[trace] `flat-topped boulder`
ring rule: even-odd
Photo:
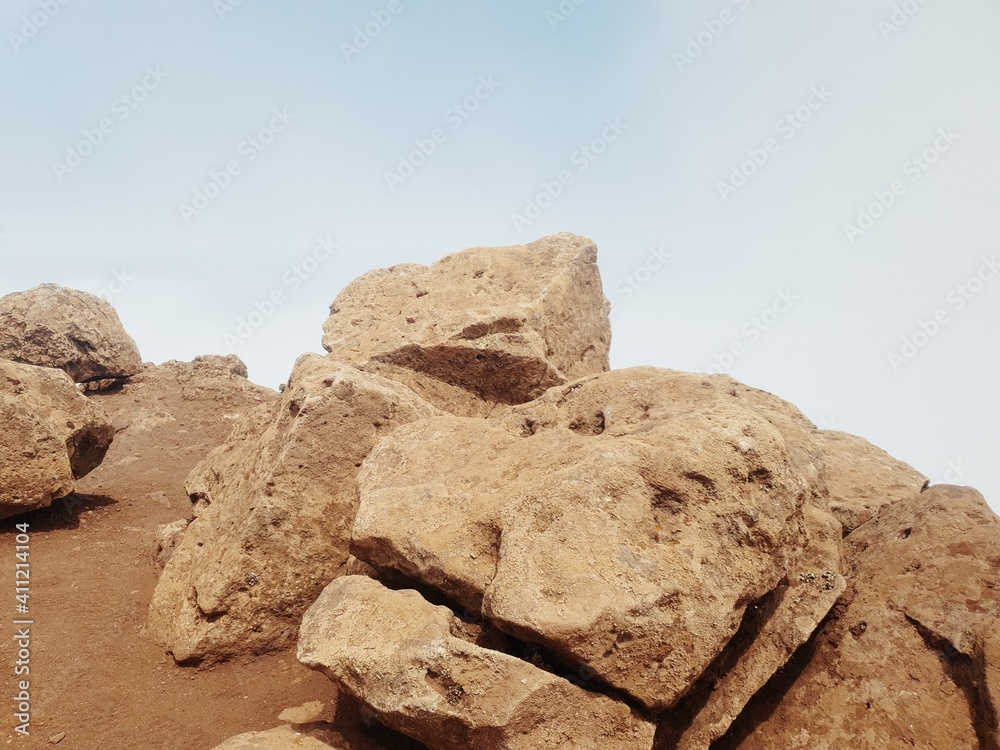
[[[429,266],[405,264],[370,272],[351,283],[336,299],[324,327],[323,346],[336,358],[403,383],[440,408],[461,415],[485,415],[495,404],[518,404],[536,398],[552,386],[609,369],[610,306],[603,293],[595,244],[586,238],[566,233],[547,237],[524,246],[473,248],[450,255]]]

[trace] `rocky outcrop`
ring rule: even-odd
[[[879,516],[858,528],[846,539],[853,589],[833,618],[802,653],[789,676],[770,685],[760,701],[749,709],[727,745],[751,750],[779,747],[837,748],[998,748],[998,743],[997,626],[1000,610],[1000,519],[987,507],[981,495],[970,489],[938,485],[883,509]]]
[[[75,491],[77,480],[90,472],[101,463],[115,435],[114,427],[102,409],[79,392],[72,380],[63,371],[0,360],[0,470],[0,519],[46,506]]]
[[[352,525],[357,501],[355,479],[359,467],[380,438],[402,424],[434,415],[436,411],[403,385],[363,372],[328,357],[305,355],[297,362],[288,386],[277,403],[257,409],[241,421],[230,438],[193,471],[186,486],[196,503],[197,518],[185,529],[159,581],[150,608],[150,628],[180,662],[215,661],[241,654],[258,653],[293,644],[301,616],[330,580],[343,572],[348,559]]]
[[[608,372],[609,328],[593,242],[564,233],[522,247],[473,248],[427,266],[393,266],[355,280],[335,301],[323,332],[328,356],[303,355],[279,398],[272,394],[239,420],[232,435],[189,475],[186,485],[196,517],[160,527],[156,556],[167,563],[150,605],[149,629],[181,663],[205,663],[287,647],[298,633],[299,660],[337,683],[341,704],[308,704],[279,716],[295,726],[235,738],[222,748],[312,747],[470,749],[705,750],[725,748],[999,748],[997,722],[1000,687],[1000,521],[973,490],[928,486],[924,476],[859,437],[818,429],[794,405],[729,378],[648,368]],[[239,362],[213,357],[172,370],[175,389],[196,399],[211,398],[205,374],[231,381],[246,375]],[[171,422],[145,397],[140,408],[121,415],[124,439]],[[147,369],[122,389],[97,396],[116,404],[154,375]]]
[[[96,296],[50,284],[46,284],[0,298],[0,357],[28,364],[62,369],[77,383],[97,380],[126,378],[139,372],[143,366],[136,344],[124,329],[113,307],[106,301]]]
[[[589,692],[520,659],[482,647],[456,636],[463,627],[447,608],[433,606],[414,591],[392,591],[367,577],[351,576],[334,581],[304,616],[298,655],[304,664],[323,671],[351,694],[362,698],[385,724],[440,750],[537,750],[547,748],[622,750],[645,750],[653,745],[654,726],[638,717],[624,704]]]
[[[390,569],[434,590],[519,639],[540,645],[653,710],[671,709],[690,692],[736,636],[751,605],[782,596],[785,632],[771,634],[771,649],[758,648],[744,665],[762,685],[826,615],[844,585],[839,568],[839,527],[816,500],[823,492],[800,472],[788,446],[792,439],[808,447],[809,433],[786,422],[780,430],[731,388],[731,380],[639,367],[583,379],[487,421],[447,416],[406,426],[379,442],[359,475],[360,506],[355,520],[353,554],[377,569]],[[729,692],[724,715],[734,715],[751,694]]]
[[[842,432],[818,430],[813,433],[813,438],[822,456],[825,467],[825,478],[830,494],[830,510],[842,523],[845,533],[849,533],[862,524],[876,516],[881,508],[917,494],[928,484],[927,477],[862,438]]]
[[[519,404],[540,396],[547,388],[608,369],[610,339],[609,304],[603,294],[593,241],[576,235],[558,234],[524,246],[470,249],[448,256],[430,266],[399,265],[366,274],[348,286],[336,299],[324,327],[323,346],[336,358],[403,383],[440,408],[461,415],[486,415],[495,404]]]
[[[81,484],[87,492],[119,498],[144,497],[149,502],[162,502],[178,509],[170,522],[182,514],[190,518],[192,508],[183,488],[184,480],[193,468],[228,437],[240,416],[260,405],[272,403],[279,397],[275,391],[252,383],[246,378],[246,366],[237,356],[207,355],[188,362],[171,361],[160,365],[151,365],[117,387],[92,393],[90,398],[107,412],[117,430],[115,442],[101,466]]]

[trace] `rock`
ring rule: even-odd
[[[383,723],[438,750],[538,750],[545,748],[624,750],[652,748],[654,726],[635,715],[626,705],[585,690],[517,658],[470,643],[454,634],[461,631],[460,621],[446,608],[432,605],[414,591],[392,591],[367,577],[351,576],[334,581],[304,616],[299,645],[299,659],[308,666],[322,671],[345,690],[366,702]]]
[[[79,392],[72,380],[63,371],[0,360],[0,421],[4,428],[0,433],[0,519],[50,505],[54,501],[76,491],[76,481],[100,465],[116,433],[110,420],[100,407]]]
[[[659,711],[674,707],[725,652],[751,604],[790,594],[780,615],[794,625],[787,632],[769,633],[770,645],[753,652],[744,668],[755,683],[767,680],[827,614],[844,582],[840,575],[837,525],[822,506],[825,493],[809,452],[808,420],[797,426],[792,413],[766,393],[748,397],[729,379],[638,367],[590,377],[550,391],[532,403],[507,409],[487,421],[449,416],[404,426],[378,444],[358,477],[360,504],[354,527],[353,555],[377,569],[394,571],[435,591],[518,639],[543,646],[569,664],[591,670],[598,680]],[[807,573],[831,585],[817,597],[797,590],[797,576]],[[730,717],[753,692],[728,693],[724,714]]]
[[[197,516],[187,529],[157,584],[150,608],[150,628],[180,662],[216,661],[243,654],[258,654],[293,644],[302,614],[332,579],[345,570],[357,498],[355,485],[356,471],[377,441],[399,425],[436,414],[436,410],[400,384],[355,369],[328,357],[305,355],[296,364],[289,386],[277,402],[246,415],[229,439],[192,472],[186,490],[197,503]]]
[[[609,304],[603,294],[593,241],[564,232],[524,246],[470,249],[448,256],[430,266],[399,265],[366,274],[348,286],[334,302],[324,328],[323,345],[332,355],[357,367],[403,382],[431,403],[455,414],[485,416],[495,404],[519,404],[540,396],[547,388],[608,369],[610,339]]]
[[[157,567],[162,570],[169,560],[190,523],[190,519],[180,519],[168,524],[163,524],[158,527],[156,533],[156,547],[154,553],[154,561]]]
[[[264,732],[252,732],[232,738],[215,747],[214,750],[329,750],[333,748],[340,750],[353,750],[338,733],[323,730],[299,731],[291,727],[286,726]]]
[[[330,712],[322,701],[313,701],[298,707],[286,709],[279,715],[278,719],[289,724],[298,725],[309,724],[321,722],[327,722],[331,719]]]
[[[50,284],[44,284],[29,290],[0,297],[0,356],[23,363],[62,369],[76,382],[131,377],[144,367],[136,344],[125,331],[113,307],[106,301],[96,296]]]
[[[816,430],[813,434],[813,439],[821,453],[825,466],[825,478],[829,489],[831,512],[841,521],[845,532],[849,533],[859,526],[877,515],[882,507],[916,495],[927,483],[927,477],[860,437],[837,431]]]
[[[766,697],[743,716],[729,746],[749,749],[783,747],[835,748],[998,748],[997,623],[1000,612],[1000,521],[974,489],[938,486],[883,508],[877,517],[861,526],[845,540],[855,591],[837,607],[837,616],[823,628],[785,679],[769,685]]]
[[[748,703],[810,638],[846,588],[846,582],[839,571],[842,554],[840,524],[828,513],[811,503],[806,506],[804,519],[808,537],[807,544],[783,584],[772,595],[748,608],[740,630],[723,653],[703,675],[677,708],[661,720],[660,746],[686,750],[707,750],[730,729]]]

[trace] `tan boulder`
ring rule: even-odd
[[[231,437],[192,472],[186,490],[197,503],[197,518],[184,530],[156,588],[150,608],[149,627],[180,662],[215,661],[242,654],[260,653],[293,644],[301,615],[330,581],[345,570],[357,500],[355,478],[359,467],[379,438],[406,422],[436,414],[436,410],[400,384],[358,370],[325,356],[303,355],[296,364],[288,386],[276,403],[258,408],[239,422]]]
[[[55,500],[74,492],[77,481],[100,464],[114,438],[115,430],[104,411],[80,392],[71,379],[60,370],[0,360],[0,449],[0,519],[50,505]]]
[[[749,605],[773,594],[803,573],[831,584],[821,597],[793,593],[783,613],[795,623],[792,632],[772,635],[774,647],[753,658],[754,681],[766,681],[825,616],[842,585],[836,524],[823,510],[824,489],[805,476],[819,477],[808,453],[809,433],[788,416],[769,421],[767,411],[782,412],[781,403],[755,409],[753,399],[741,397],[730,379],[637,367],[586,378],[488,420],[442,417],[408,425],[383,440],[367,459],[358,480],[360,499],[352,551],[363,562],[419,581],[520,639],[542,645],[567,662],[592,671],[598,679],[658,711],[674,706],[722,654],[739,629]],[[745,689],[723,713],[730,715],[747,695]]]
[[[825,463],[825,479],[830,493],[830,510],[841,522],[847,534],[876,516],[882,507],[913,496],[927,484],[927,477],[860,437],[837,431],[818,430],[813,433],[813,439]]]
[[[308,666],[322,671],[349,693],[363,700],[383,723],[437,750],[594,750],[647,750],[652,747],[655,726],[637,716],[624,704],[586,690],[515,657],[479,646],[455,635],[462,631],[461,622],[446,608],[432,605],[414,591],[392,591],[367,577],[349,576],[334,581],[304,616],[299,645],[299,659]]]
[[[926,750],[998,747],[997,624],[1000,619],[1000,521],[974,489],[938,486],[887,507],[874,519],[858,528],[846,541],[854,591],[837,609],[837,616],[822,629],[787,680],[771,685],[770,705],[760,704],[743,716],[729,746],[744,748],[859,748],[863,750],[915,748]]]
[[[29,290],[0,297],[0,357],[34,365],[64,369],[75,382],[129,377],[139,372],[143,366],[136,344],[124,329],[115,310],[107,301],[89,294],[51,284],[44,284]]]
[[[519,404],[540,396],[547,388],[608,369],[610,339],[609,304],[603,294],[594,242],[565,232],[522,246],[468,249],[448,256],[430,266],[399,265],[369,273],[350,284],[336,299],[324,327],[323,346],[337,358],[406,384],[428,401],[454,414],[485,416],[495,404]]]

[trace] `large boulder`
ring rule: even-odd
[[[928,484],[927,477],[863,438],[839,431],[815,430],[813,440],[823,458],[826,482],[829,490],[831,511],[842,523],[845,533],[849,533],[865,522],[874,518],[882,507],[913,496]]]
[[[713,707],[724,730],[757,688],[781,667],[830,610],[841,590],[839,525],[824,510],[825,491],[811,456],[807,419],[799,425],[786,404],[758,391],[749,397],[732,379],[642,368],[591,376],[485,420],[448,416],[404,426],[377,445],[358,476],[359,502],[352,552],[365,563],[416,581],[516,638],[539,645],[655,711],[676,707],[713,665],[717,682],[734,673],[733,688]],[[751,609],[767,604],[785,631],[766,630],[760,648],[748,650],[733,643]]]
[[[196,503],[197,516],[177,543],[158,584],[151,603],[149,623],[152,633],[164,642],[179,662],[212,661],[285,647],[293,643],[302,614],[330,581],[345,570],[357,501],[355,480],[358,469],[378,440],[399,425],[436,414],[436,410],[404,386],[317,354],[300,357],[282,397],[274,404],[260,407],[241,420],[229,439],[191,473],[186,489]]]
[[[0,298],[0,357],[35,365],[62,369],[77,383],[106,379],[117,379],[132,376],[144,367],[136,344],[124,329],[114,308],[105,300],[89,294],[51,284],[44,284],[26,291],[10,294]]]
[[[101,463],[115,435],[114,427],[104,411],[80,392],[71,379],[60,370],[21,364],[0,359],[0,474],[0,519],[50,505],[55,500],[72,493],[76,487],[76,480],[86,475]]]
[[[652,747],[655,727],[624,704],[586,690],[513,656],[483,647],[458,636],[463,624],[447,608],[432,605],[415,591],[393,591],[364,576],[347,576],[332,583],[304,616],[299,645],[299,659],[309,667],[323,671],[349,693],[362,698],[385,724],[437,750],[529,750],[554,749],[647,750]]]
[[[997,718],[1000,713],[1000,654],[996,625],[1000,616],[1000,523],[979,493],[967,488],[936,486],[891,505],[846,538],[853,590],[785,677],[771,685],[762,700],[748,710],[731,736],[729,747],[756,748],[916,748],[926,750],[1000,747]]]
[[[609,369],[610,307],[603,293],[594,242],[565,232],[524,246],[470,249],[448,256],[430,266],[399,265],[366,274],[349,285],[336,299],[324,327],[323,346],[336,357],[356,366],[402,382],[439,407],[461,415],[486,415],[495,404],[519,404],[540,396],[549,387]]]

